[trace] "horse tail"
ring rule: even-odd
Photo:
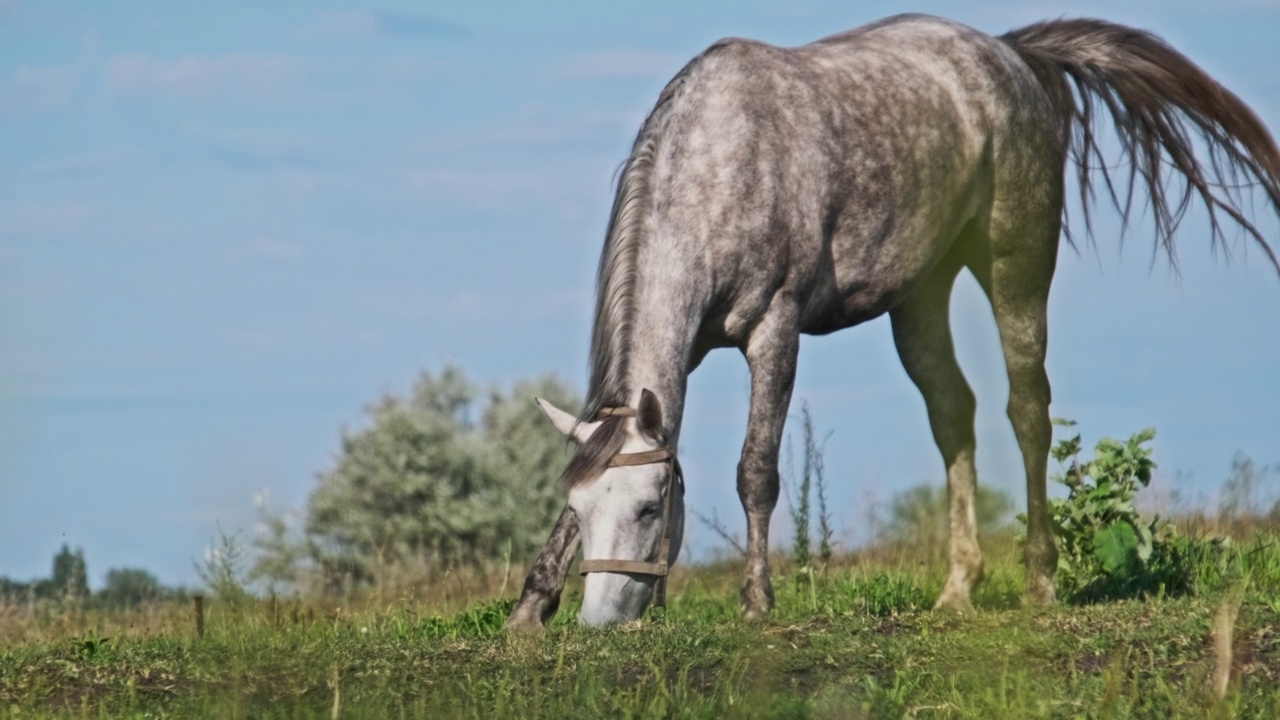
[[[1260,185],[1274,210],[1280,215],[1280,148],[1253,110],[1180,52],[1152,33],[1091,18],[1040,22],[1001,36],[1034,72],[1060,118],[1064,144],[1076,166],[1087,231],[1090,235],[1089,206],[1095,195],[1092,176],[1100,172],[1110,197],[1122,216],[1122,234],[1132,211],[1135,180],[1140,177],[1150,197],[1158,247],[1162,246],[1176,269],[1173,234],[1194,197],[1198,196],[1208,210],[1214,247],[1224,247],[1220,215],[1227,215],[1256,240],[1279,273],[1280,262],[1258,229],[1246,216],[1243,208],[1247,190]],[[1122,204],[1098,145],[1094,120],[1099,103],[1109,112],[1118,133],[1122,154],[1129,162],[1128,184]],[[1182,177],[1181,187],[1170,184],[1165,162]],[[1197,137],[1207,158],[1196,157]]]

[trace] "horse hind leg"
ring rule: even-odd
[[[1039,186],[1044,192],[994,205],[988,233],[991,251],[989,266],[974,270],[992,304],[1002,346],[1010,387],[1007,411],[1023,458],[1027,493],[1027,537],[1025,547],[1027,570],[1026,600],[1034,604],[1052,604],[1055,599],[1053,580],[1058,555],[1050,523],[1047,494],[1047,463],[1052,437],[1049,409],[1051,389],[1045,368],[1048,294],[1055,267],[1061,221],[1061,173]],[[1038,187],[1033,183],[1021,187]]]
[[[974,422],[976,407],[975,397],[956,360],[949,322],[951,288],[962,264],[950,256],[915,291],[890,313],[894,339],[903,367],[924,398],[933,435],[946,467],[949,505],[948,576],[935,608],[966,612],[972,611],[971,592],[983,578],[983,560],[977,536],[975,505],[976,483]]]

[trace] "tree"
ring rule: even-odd
[[[78,548],[73,552],[65,543],[54,557],[52,575],[44,593],[47,597],[83,600],[89,593],[86,566],[82,548]]]
[[[298,537],[298,512],[273,512],[267,505],[267,495],[265,491],[258,496],[259,525],[253,542],[257,555],[248,576],[250,582],[263,584],[269,593],[274,594],[285,588],[296,588],[301,584],[309,559],[313,554],[307,537]]]
[[[501,558],[526,559],[536,552],[565,500],[557,480],[569,456],[565,440],[544,417],[533,399],[538,396],[568,407],[581,403],[559,380],[550,376],[516,383],[508,394],[496,389],[482,392],[456,367],[448,366],[438,375],[424,372],[407,398],[388,396],[369,409],[370,423],[361,430],[343,433],[340,451],[331,469],[321,473],[307,505],[301,538],[286,543],[287,522],[265,523],[267,537],[260,539],[256,575],[277,582],[288,582],[298,554],[307,556],[329,587],[342,583],[374,581],[380,571],[412,560],[433,567],[480,566]]]
[[[140,568],[116,568],[108,571],[105,578],[105,584],[98,594],[99,599],[106,607],[117,608],[134,607],[163,598],[166,592],[160,582],[152,573]]]
[[[1272,472],[1280,472],[1280,465],[1272,466],[1260,465],[1242,451],[1237,452],[1231,463],[1231,472],[1221,488],[1218,504],[1218,519],[1220,524],[1227,526],[1258,516],[1280,516],[1280,497],[1276,501],[1269,514],[1265,509],[1272,501],[1269,496],[1273,483],[1269,480]]]
[[[889,513],[888,533],[893,541],[928,548],[944,548],[949,530],[949,503],[947,491],[944,487],[932,485],[919,485],[897,493],[890,504]],[[1008,495],[1002,491],[979,486],[975,498],[975,512],[978,529],[988,531],[995,529],[1007,520],[1013,505]]]

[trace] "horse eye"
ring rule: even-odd
[[[640,520],[649,520],[658,516],[661,511],[661,504],[656,502],[645,506],[641,510],[638,516]]]

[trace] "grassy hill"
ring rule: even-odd
[[[457,577],[339,601],[254,599],[235,605],[208,600],[205,636],[197,637],[190,605],[171,603],[127,611],[87,611],[56,605],[0,604],[0,713],[18,717],[204,717],[237,718],[369,717],[582,718],[612,717],[773,718],[1280,717],[1280,543],[1273,532],[1233,546],[1234,575],[1206,567],[1200,575],[1229,578],[1181,597],[1154,597],[1048,609],[1020,608],[1021,570],[1011,538],[988,543],[988,578],[974,599],[979,611],[967,617],[928,610],[941,586],[941,566],[908,548],[844,556],[809,581],[779,556],[777,566],[778,609],[768,622],[748,624],[737,613],[738,567],[734,562],[683,570],[674,577],[666,617],[604,631],[577,628],[574,584],[555,623],[543,635],[514,637],[501,631],[516,585],[498,578]],[[1231,671],[1223,697],[1214,690],[1227,666]],[[1231,641],[1229,667],[1219,659],[1223,640]]]

